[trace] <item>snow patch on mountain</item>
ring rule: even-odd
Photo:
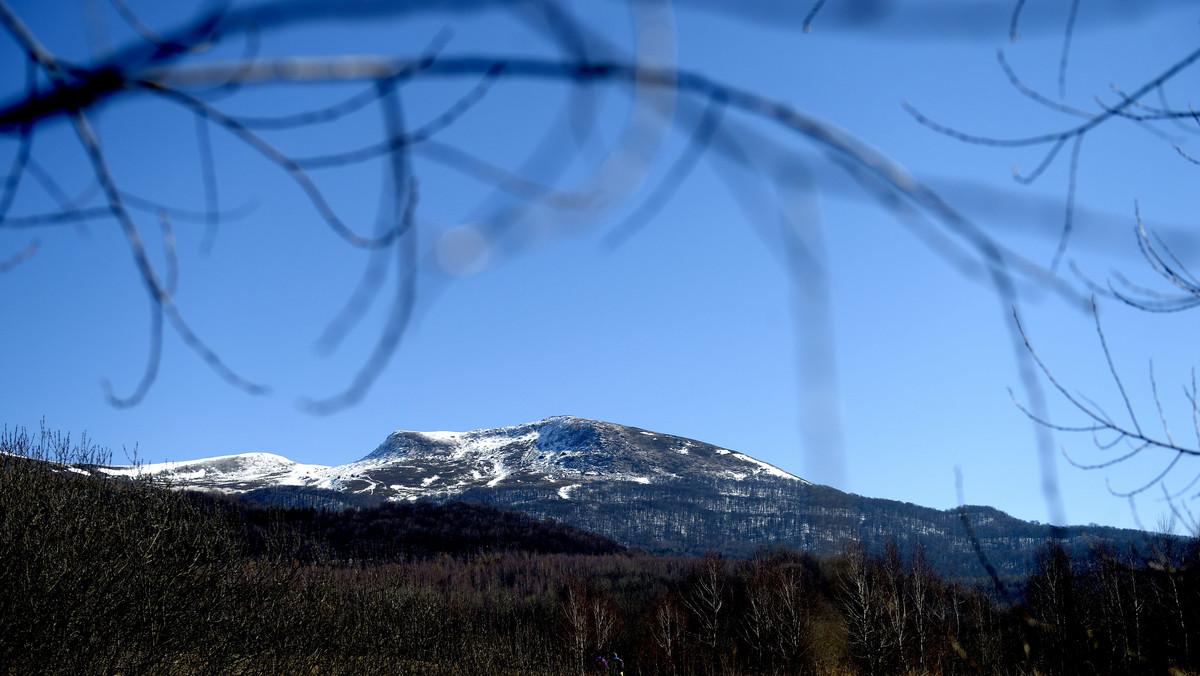
[[[574,489],[591,482],[630,482],[645,485],[701,475],[741,481],[762,475],[802,481],[791,474],[753,457],[696,441],[614,424],[566,416],[560,416],[516,426],[465,432],[393,432],[376,449],[358,461],[335,467],[300,464],[271,453],[252,453],[181,462],[104,469],[110,474],[127,476],[148,475],[161,477],[174,485],[239,493],[270,486],[291,486],[327,489],[396,500],[451,497],[469,490],[515,485],[553,488],[562,499],[569,499]]]
[[[740,453],[734,453],[733,457],[737,458],[746,462],[754,464],[760,467],[762,471],[768,474],[782,478],[792,479],[810,483],[774,466],[750,456]]]
[[[510,473],[501,461],[497,460],[492,460],[492,469],[494,478],[487,482],[487,486],[494,487],[507,478]]]
[[[321,475],[331,469],[327,466],[297,463],[279,455],[268,453],[246,453],[189,461],[169,462],[98,468],[102,472],[114,476],[135,477],[150,476],[162,478],[173,484],[188,484],[201,483],[216,488],[226,487],[230,488],[262,482],[268,482],[274,485],[305,486],[319,482]]]

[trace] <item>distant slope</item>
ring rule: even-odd
[[[920,544],[931,564],[943,574],[981,579],[986,573],[969,538],[959,509],[939,510],[896,501],[869,498],[842,492],[829,487],[765,478],[751,482],[737,482],[708,478],[697,478],[634,489],[622,484],[591,484],[579,487],[567,501],[540,487],[504,487],[468,491],[459,497],[519,509],[534,515],[556,519],[609,536],[622,543],[656,553],[701,554],[713,549],[732,556],[747,556],[763,545],[777,543],[819,554],[837,554],[848,540],[858,540],[877,553],[892,539],[904,552]],[[1032,554],[1051,537],[1060,537],[1065,548],[1081,556],[1102,541],[1145,547],[1149,536],[1143,532],[1103,527],[1070,527],[1058,529],[1017,519],[991,507],[969,506],[965,510],[985,555],[1004,575],[1026,574]]]
[[[467,432],[395,432],[362,460],[340,466],[301,465],[276,455],[259,453],[131,468],[111,467],[102,470],[112,474],[150,473],[179,486],[241,495],[264,503],[314,507],[359,507],[389,502],[466,500],[517,509],[539,518],[550,518],[610,537],[622,544],[660,553],[699,554],[713,549],[734,556],[747,555],[760,546],[779,543],[816,553],[834,553],[852,538],[877,551],[891,538],[903,549],[924,546],[928,559],[943,573],[972,577],[985,575],[958,510],[941,511],[900,502],[863,497],[815,485],[750,456],[702,442],[611,423],[561,416],[517,426]],[[1025,574],[1031,553],[1049,537],[1060,536],[1068,549],[1081,553],[1103,540],[1135,545],[1144,542],[1144,533],[1101,527],[1052,530],[1049,526],[1021,521],[989,507],[968,507],[966,513],[989,560],[1006,574]]]

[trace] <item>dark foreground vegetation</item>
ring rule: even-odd
[[[342,511],[272,509],[135,482],[96,479],[54,462],[106,462],[106,451],[63,435],[4,430],[0,446],[0,598],[0,674],[606,674],[596,656],[604,655],[610,673],[641,674],[1195,674],[1200,667],[1200,555],[1193,540],[1163,538],[1152,555],[1105,548],[1074,558],[1052,542],[1043,547],[1025,578],[998,591],[934,574],[920,550],[871,552],[850,542],[840,556],[819,558],[785,548],[762,550],[749,559],[658,557],[625,550],[606,538],[480,505],[411,505]]]

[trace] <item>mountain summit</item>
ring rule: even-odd
[[[623,482],[646,485],[700,477],[738,481],[766,476],[808,483],[776,467],[747,455],[690,439],[609,423],[568,416],[558,416],[516,426],[463,432],[428,432],[396,431],[362,460],[339,466],[303,465],[274,454],[252,453],[189,461],[108,469],[113,474],[148,474],[162,477],[175,485],[237,494],[277,487],[315,488],[386,500],[453,497],[474,489],[518,486],[552,488],[560,499],[571,499],[572,491],[586,484]]]

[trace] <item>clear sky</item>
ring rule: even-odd
[[[56,190],[104,206],[79,138],[65,116],[40,121],[6,222],[0,224],[0,261],[11,261],[36,240],[37,253],[0,274],[0,416],[5,424],[88,432],[95,441],[155,462],[263,450],[308,463],[338,464],[364,457],[393,430],[460,430],[511,425],[566,413],[703,440],[753,455],[809,479],[866,495],[943,508],[955,506],[957,467],[966,499],[1028,519],[1051,521],[1035,431],[1010,397],[1031,401],[1012,342],[1012,303],[979,274],[980,253],[943,257],[919,233],[947,236],[943,221],[897,216],[820,145],[743,110],[716,111],[694,95],[643,100],[666,113],[632,113],[627,82],[577,87],[560,80],[504,77],[409,158],[419,195],[415,208],[415,276],[398,275],[394,252],[378,299],[332,355],[315,349],[319,338],[353,295],[371,256],[335,234],[289,174],[216,124],[199,125],[190,109],[144,92],[127,91],[88,111],[116,185],[133,195],[168,205],[179,269],[174,303],[202,341],[242,377],[272,389],[261,397],[229,385],[168,326],[156,380],[136,407],[110,406],[101,381],[123,397],[135,390],[151,352],[151,310],[127,240],[113,217],[30,228],[20,218],[56,210]],[[1195,50],[1200,9],[1188,2],[1080,2],[1060,92],[1060,67],[1071,2],[1034,3],[1021,18],[1019,42],[1008,39],[1012,2],[919,0],[831,0],[804,33],[805,2],[689,2],[662,7],[590,1],[573,3],[412,2],[413,13],[319,19],[239,32],[181,64],[299,56],[464,57],[560,59],[572,33],[545,16],[553,7],[575,13],[591,53],[626,61],[634,48],[654,65],[679,68],[778,102],[855,136],[932,187],[993,241],[1048,271],[1059,245],[1070,181],[1071,142],[1031,186],[1013,181],[1013,165],[1032,173],[1049,148],[975,146],[923,127],[901,106],[905,101],[936,122],[985,137],[1016,138],[1070,129],[1083,118],[1036,103],[1013,87],[996,56],[1000,48],[1023,82],[1052,100],[1093,114],[1162,73]],[[1056,277],[1017,275],[1017,309],[1040,354],[1064,384],[1125,422],[1125,407],[1081,298],[1089,293],[1072,268],[1101,285],[1119,275],[1167,291],[1137,251],[1134,204],[1185,263],[1196,260],[1194,166],[1173,145],[1200,157],[1195,123],[1140,125],[1118,118],[1087,134],[1078,157],[1075,224]],[[1182,446],[1198,444],[1190,403],[1179,392],[1192,383],[1197,313],[1150,314],[1100,297],[1100,313],[1114,360],[1140,424],[1162,437],[1148,370],[1150,359],[1172,433]],[[14,2],[11,8],[52,53],[87,65],[139,40],[108,2]],[[1053,456],[1067,522],[1133,526],[1130,505],[1110,492],[1135,489],[1156,476],[1173,457],[1150,449],[1129,462],[1085,472]],[[191,89],[232,117],[277,115],[327,107],[369,87],[358,81],[346,84],[276,84]],[[348,228],[369,236],[389,206],[386,155],[355,166],[311,170],[311,176]],[[368,146],[384,138],[383,105],[376,100],[331,124],[261,134],[283,152],[300,158]],[[359,403],[316,415],[302,403],[344,392],[369,358],[394,306],[398,280],[415,279],[415,305],[398,347]],[[432,122],[480,84],[479,76],[455,77],[430,69],[397,89],[409,129]],[[684,155],[706,115],[717,131],[693,170],[657,211],[642,208]],[[129,8],[158,33],[183,24],[205,5],[129,1]],[[5,107],[23,96],[25,58],[12,39],[0,41],[0,87]],[[170,267],[155,213],[131,213],[162,280]],[[1086,463],[1117,457],[1125,446],[1097,451],[1088,435],[1057,434],[1050,443]],[[1186,109],[1200,75],[1184,70],[1163,89],[1169,105]],[[524,176],[500,192],[457,152]],[[1140,495],[1137,514],[1148,528],[1166,507],[1157,488]],[[1051,417],[1065,424],[1084,422],[1041,378]],[[1166,479],[1172,491],[1184,488],[1200,468],[1185,456]],[[0,140],[0,163],[11,167],[21,150],[11,126]],[[205,192],[203,135],[210,136],[217,190]],[[735,161],[738,151],[775,173],[771,184]],[[224,213],[212,243],[202,213],[210,203]],[[789,255],[787,232],[797,233],[805,252]],[[626,225],[631,214],[652,215],[635,233]],[[779,205],[796,220],[782,230]]]

